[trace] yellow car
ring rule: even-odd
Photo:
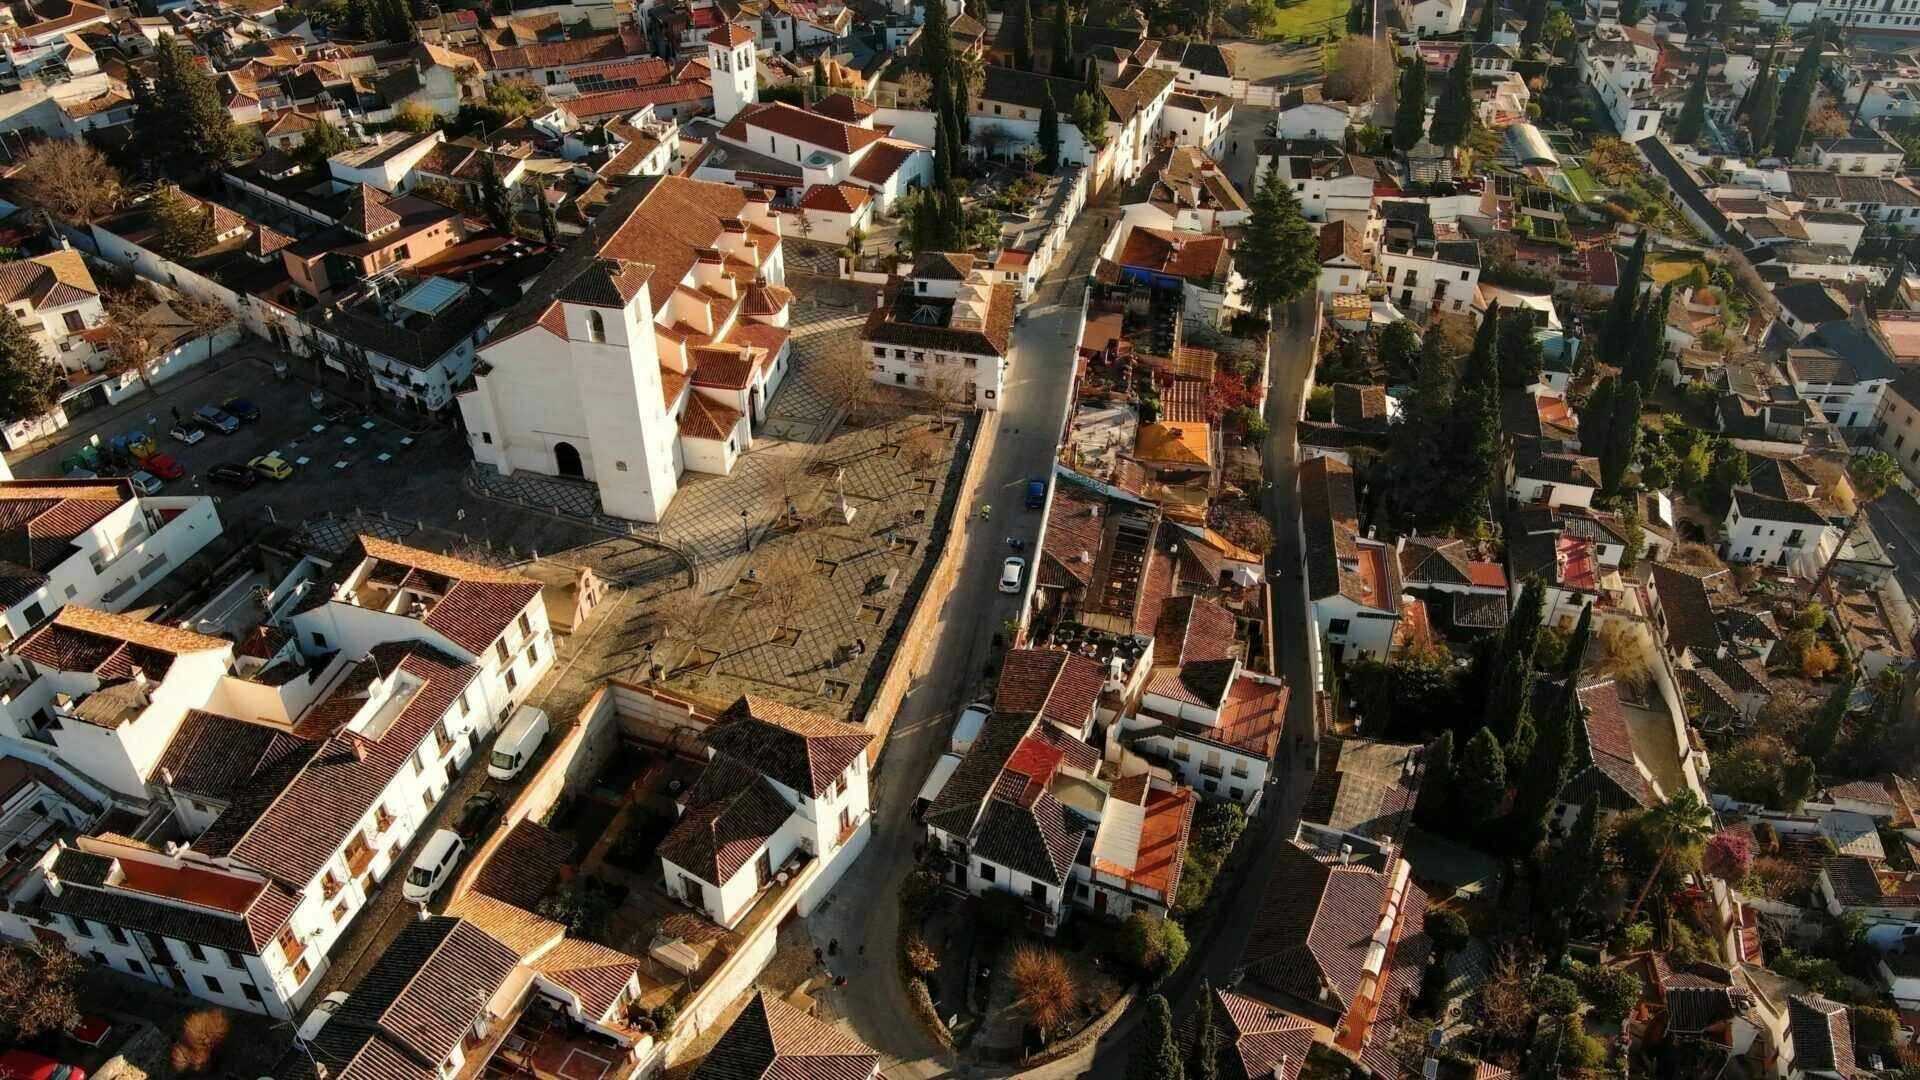
[[[278,481],[289,480],[293,472],[292,466],[276,452],[250,459],[247,466],[256,472],[268,478]]]

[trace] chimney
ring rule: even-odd
[[[149,680],[143,668],[134,667],[132,677],[132,681],[139,702],[143,706],[151,703]]]
[[[366,761],[366,747],[364,742],[359,736],[348,733],[347,740],[350,748],[357,761],[362,762]]]
[[[55,896],[62,896],[63,886],[60,877],[50,869],[43,875],[46,885],[50,893]]]

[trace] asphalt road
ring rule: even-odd
[[[947,1075],[954,1064],[918,1024],[893,964],[898,928],[896,895],[916,863],[914,848],[921,831],[910,815],[912,800],[947,742],[956,712],[985,690],[984,666],[996,655],[993,638],[1017,610],[1018,597],[996,591],[1009,536],[1023,539],[1030,570],[1041,521],[1040,512],[1023,508],[1026,481],[1047,474],[1055,457],[1072,383],[1077,331],[1087,273],[1115,215],[1090,207],[1071,231],[1073,255],[1042,283],[1015,330],[1015,351],[1001,410],[984,416],[975,452],[988,455],[979,482],[955,527],[964,531],[962,563],[956,586],[945,597],[928,668],[917,679],[891,729],[876,778],[874,838],[823,907],[809,919],[809,930],[817,944],[838,940],[840,960],[828,965],[850,981],[833,1004],[862,1039],[883,1055],[882,1069],[891,1080]],[[977,516],[982,504],[993,507],[990,521]]]

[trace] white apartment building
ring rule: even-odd
[[[1190,790],[1140,771],[1111,781],[1102,778],[1100,752],[1041,716],[995,710],[959,766],[934,797],[924,817],[930,844],[945,856],[946,882],[975,896],[1004,892],[1023,900],[1030,928],[1052,935],[1074,906],[1119,919],[1137,912],[1165,918],[1175,898],[1197,796]]]
[[[1382,204],[1382,219],[1375,254],[1376,279],[1388,285],[1388,299],[1403,312],[1422,315],[1436,311],[1458,314],[1469,312],[1476,293],[1481,266],[1478,242],[1471,239],[1438,239],[1425,204],[1389,201]]]
[[[742,697],[704,733],[710,763],[682,801],[680,819],[658,846],[668,894],[701,910],[721,926],[735,927],[777,875],[809,859],[826,860],[831,870],[811,887],[822,896],[862,849],[871,833],[867,750],[873,736],[863,728],[769,700]]]
[[[645,178],[622,189],[599,214],[593,232],[575,242],[529,289],[481,347],[474,387],[458,397],[475,460],[506,475],[521,470],[594,481],[607,514],[647,522],[660,521],[687,470],[726,475],[751,444],[769,399],[789,369],[789,303],[780,248],[782,224],[766,193],[675,176]]]
[[[489,735],[527,695],[553,664],[555,648],[539,583],[523,575],[362,535],[356,545],[318,580],[295,583],[313,571],[306,563],[275,591],[275,597],[299,595],[284,623],[300,653],[312,658],[337,653],[357,659],[390,642],[417,642],[477,671],[476,694],[461,707],[479,710],[468,726]],[[250,704],[240,715],[296,715],[298,710],[264,713],[262,705]]]
[[[1906,153],[1902,147],[1883,136],[1876,135],[1871,137],[1845,137],[1817,139],[1810,144],[1814,161],[1822,167],[1838,172],[1860,173],[1890,177],[1897,176]]]
[[[1814,508],[1802,502],[1761,495],[1750,490],[1736,489],[1723,524],[1726,536],[1725,556],[1729,561],[1783,566],[1799,578],[1810,580],[1818,575],[1841,542],[1841,530],[1826,520]]]
[[[879,383],[967,401],[983,409],[999,409],[1006,367],[1010,359],[1017,286],[996,282],[994,272],[969,254],[923,253],[892,299],[871,313],[860,337],[871,357],[872,378]]]
[[[1321,639],[1331,645],[1337,658],[1386,658],[1402,611],[1398,555],[1392,546],[1360,534],[1357,497],[1351,465],[1324,455],[1302,462],[1297,479],[1301,510],[1301,538],[1307,594]]]
[[[1209,797],[1227,799],[1256,810],[1271,770],[1285,722],[1289,690],[1284,680],[1243,670],[1237,658],[1190,663],[1150,673],[1137,713],[1120,721],[1121,739],[1167,763],[1182,784]]]
[[[1623,140],[1633,142],[1658,133],[1663,110],[1653,96],[1652,83],[1654,68],[1659,56],[1659,48],[1651,35],[1637,29],[1621,27],[1617,24],[1602,24],[1580,42],[1579,56],[1588,84],[1602,100]]]
[[[1227,137],[1233,114],[1233,101],[1224,97],[1186,92],[1176,92],[1168,98],[1159,120],[1158,133],[1183,148],[1196,148],[1206,155],[1216,159],[1225,156],[1228,150]]]
[[[1466,0],[1394,0],[1402,25],[1419,37],[1453,33],[1461,28],[1466,8]]]
[[[5,603],[4,639],[16,638],[70,602],[115,613],[131,605],[172,568],[192,557],[223,531],[213,498],[206,496],[137,496],[125,480],[0,480],[0,542],[12,550],[0,575],[0,601]]]
[[[44,355],[70,377],[73,373],[97,371],[107,360],[83,333],[103,324],[106,315],[99,289],[79,252],[69,248],[28,259],[0,262],[0,301],[25,327]]]

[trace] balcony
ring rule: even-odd
[[[1219,764],[1213,764],[1209,763],[1200,765],[1198,770],[1200,775],[1217,779],[1224,777],[1225,773],[1223,766]]]
[[[365,844],[364,840],[356,837],[357,844],[350,846],[346,854],[346,861],[349,877],[356,878],[360,877],[370,864],[375,853],[373,848]]]

